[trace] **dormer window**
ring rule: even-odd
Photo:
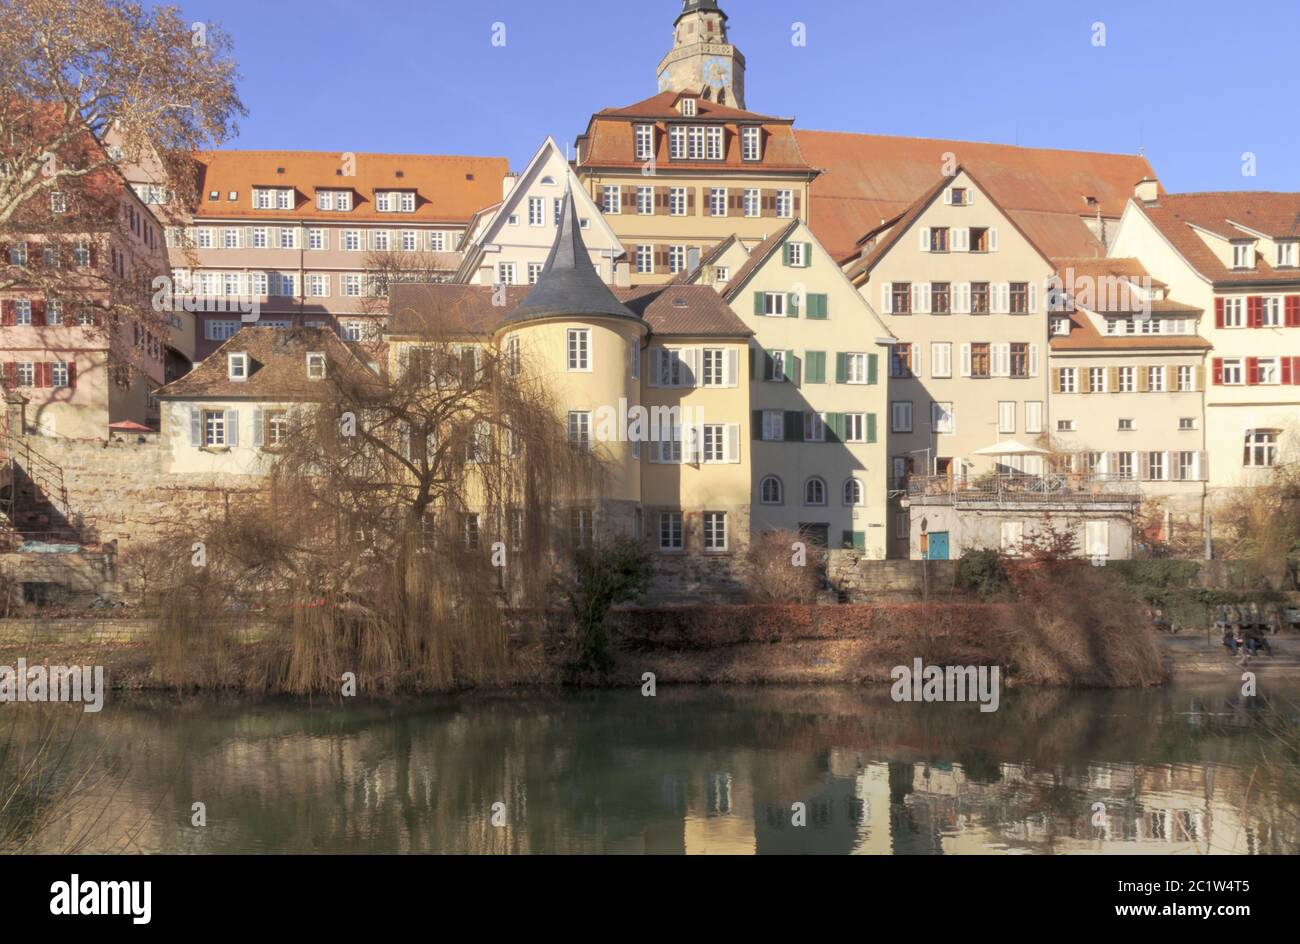
[[[375,207],[377,212],[398,212],[409,213],[415,211],[415,193],[411,191],[375,191]]]
[[[680,111],[683,116],[688,117],[695,117],[697,114],[697,101],[693,98],[688,97],[682,99],[680,103]]]
[[[742,135],[742,160],[756,162],[762,160],[762,129],[758,126],[748,126],[743,128]]]
[[[1238,269],[1253,269],[1255,261],[1254,258],[1254,248],[1253,243],[1233,243],[1233,268]]]
[[[326,355],[322,352],[311,352],[307,354],[306,362],[308,379],[313,380],[323,380],[326,376]]]
[[[1069,334],[1069,319],[1065,317],[1055,317],[1051,319],[1051,334],[1059,336],[1064,336]]]
[[[238,191],[233,190],[228,192],[228,200],[231,202],[238,202]]]
[[[318,189],[316,193],[316,205],[318,210],[347,212],[352,209],[352,194],[350,190]]]
[[[648,160],[654,157],[654,125],[640,124],[635,127],[635,156],[637,160]]]
[[[1298,265],[1298,257],[1300,257],[1300,242],[1294,241],[1277,242],[1277,266],[1282,267],[1294,267]]]
[[[249,358],[248,353],[228,353],[228,379],[232,381],[247,381],[249,374]]]

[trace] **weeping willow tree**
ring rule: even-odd
[[[164,587],[163,621],[177,632],[160,634],[159,664],[175,667],[173,681],[196,676],[185,660],[196,648],[178,640],[194,622],[216,614],[253,617],[271,636],[257,649],[267,657],[242,667],[212,652],[203,661],[201,685],[226,677],[236,684],[295,692],[338,692],[343,673],[355,673],[358,691],[443,689],[501,679],[513,630],[537,625],[554,570],[569,560],[569,509],[599,504],[608,467],[600,451],[572,446],[560,411],[540,377],[487,344],[451,334],[400,345],[392,376],[382,377],[355,359],[330,366],[313,399],[261,417],[264,449],[270,461],[266,488],[233,506],[223,520],[203,528],[204,567],[194,566],[181,538],[164,552],[176,566],[153,584]]]

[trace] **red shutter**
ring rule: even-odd
[[[31,302],[32,322],[33,325],[42,326],[46,325],[46,301],[43,299],[35,299]]]
[[[1225,305],[1224,299],[1220,298],[1215,298],[1215,327],[1220,329],[1224,327],[1225,321],[1224,311]]]
[[[1257,385],[1259,382],[1259,366],[1257,357],[1248,357],[1245,359],[1246,371],[1246,383],[1249,385]]]
[[[1281,357],[1281,383],[1287,385],[1294,384],[1293,362],[1296,358],[1288,357]]]
[[[75,390],[76,386],[76,367],[75,362],[69,361],[67,364],[67,368],[68,386],[69,390]]]
[[[1212,359],[1213,384],[1222,386],[1224,377],[1223,362],[1223,358],[1217,357]]]
[[[1256,296],[1249,296],[1247,299],[1247,326],[1251,328],[1258,328],[1263,326],[1263,301],[1262,297]]]
[[[15,325],[16,321],[15,308],[13,300],[9,299],[0,300],[0,324],[7,326]]]
[[[89,253],[89,267],[93,269],[97,268],[97,248],[92,244],[88,247]]]
[[[14,362],[5,362],[3,366],[3,382],[5,387],[12,389],[17,387],[17,364]]]
[[[48,388],[52,386],[52,364],[49,362],[40,362],[35,365],[36,379],[36,386],[39,388]]]
[[[1300,295],[1286,296],[1285,303],[1285,325],[1288,327],[1300,327]]]

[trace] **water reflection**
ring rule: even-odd
[[[1261,763],[1270,740],[1257,721],[1264,700],[1233,698],[1210,687],[1111,693],[1015,692],[995,714],[981,714],[974,705],[896,704],[880,693],[851,689],[662,689],[655,699],[635,691],[426,700],[393,706],[164,700],[112,704],[77,731],[76,749],[102,772],[96,796],[43,842],[50,849],[83,837],[85,850],[189,852],[774,853],[1294,853],[1300,850],[1296,774]],[[191,826],[195,801],[206,805],[207,827]],[[1300,702],[1300,689],[1271,693],[1277,701]],[[802,803],[806,826],[792,825],[795,803]]]

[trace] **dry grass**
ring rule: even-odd
[[[821,549],[808,543],[798,532],[787,530],[765,531],[751,540],[745,556],[744,571],[750,598],[754,603],[813,603],[823,582],[824,554]],[[794,563],[795,544],[803,543],[805,560],[801,566]]]

